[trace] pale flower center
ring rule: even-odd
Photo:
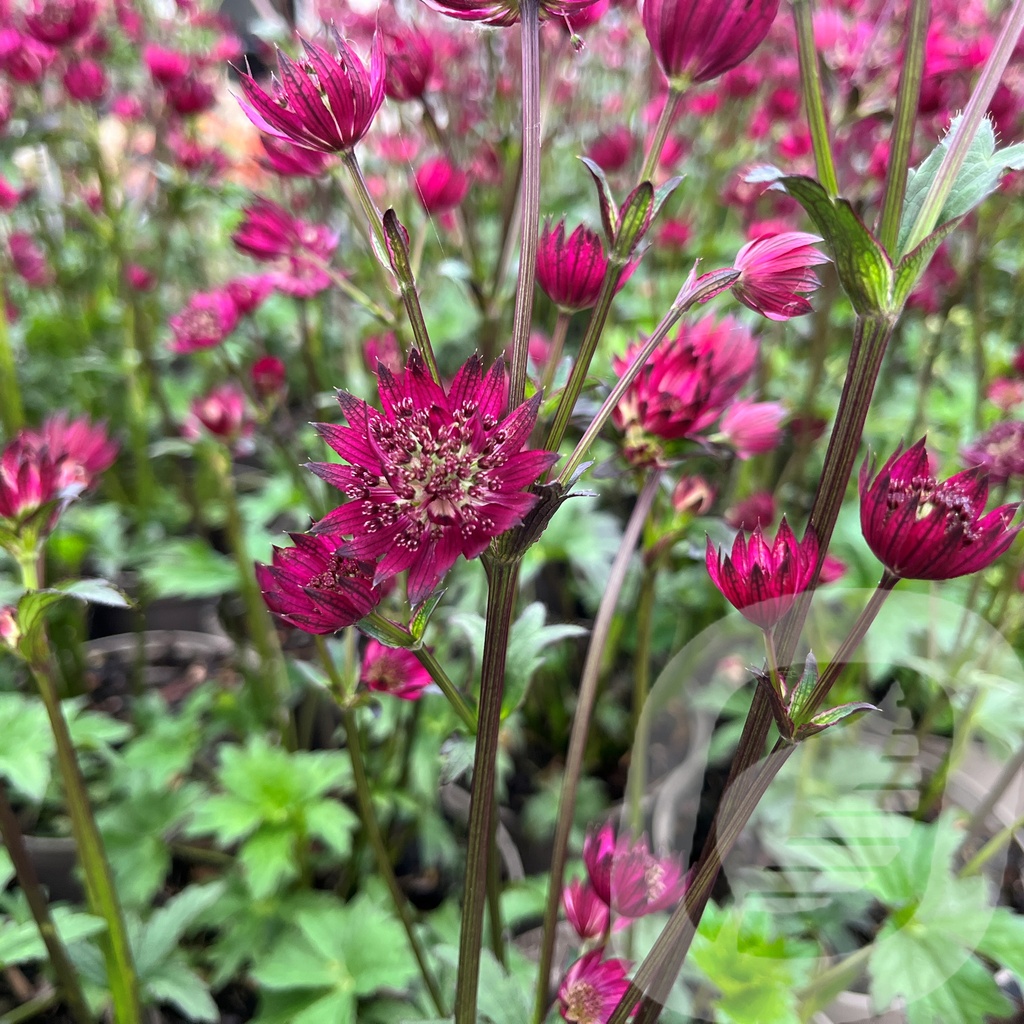
[[[574,1024],[601,1024],[603,1001],[596,987],[588,981],[578,980],[570,985],[564,997],[565,1007],[563,1017]]]

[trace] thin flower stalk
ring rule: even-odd
[[[555,828],[543,927],[533,1024],[542,1024],[549,1005],[549,980],[553,958],[558,916],[579,783],[582,773],[585,750],[597,697],[601,666],[621,591],[638,542],[660,486],[661,472],[656,470],[649,474],[630,515],[595,617],[583,669],[566,759]]]
[[[78,975],[53,920],[32,859],[27,850],[18,820],[8,798],[5,786],[0,785],[0,836],[12,862],[20,889],[24,894],[46,950],[55,975],[60,996],[74,1020],[79,1024],[92,1024],[94,1019],[88,1008]]]
[[[681,102],[685,94],[683,90],[672,86],[667,96],[648,149],[643,166],[638,177],[638,181],[652,180],[668,137],[668,133],[678,113]]]
[[[447,1012],[439,985],[430,969],[424,949],[416,934],[408,903],[397,880],[391,860],[373,805],[372,795],[365,766],[358,723],[354,710],[346,704],[348,689],[321,635],[316,635],[314,639],[321,662],[331,682],[333,690],[341,706],[347,746],[353,770],[353,779],[360,818],[376,859],[378,871],[387,886],[397,915],[406,933],[411,949],[437,1014],[444,1016]],[[349,635],[355,635],[350,628]]]
[[[979,874],[988,862],[1002,850],[1013,838],[1016,833],[1024,827],[1024,813],[1012,822],[1005,826],[985,843],[982,847],[959,871],[960,877],[969,877]]]
[[[356,193],[357,200],[366,218],[372,233],[372,237],[380,260],[386,259],[387,247],[384,235],[381,216],[370,193],[354,150],[349,150],[342,154],[342,160],[348,172]]]
[[[24,415],[14,355],[11,343],[4,292],[0,287],[0,423],[6,436],[13,437],[24,424]]]
[[[812,141],[812,145],[818,177],[826,191],[833,197],[839,195],[839,189],[824,103],[819,61],[814,39],[813,14],[810,0],[792,0],[793,14],[796,30],[801,88]]]

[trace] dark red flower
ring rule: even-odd
[[[221,441],[232,444],[252,434],[254,426],[247,412],[245,395],[238,386],[230,383],[215,388],[205,396],[192,402],[190,408],[194,422],[186,424],[185,436],[196,437],[201,433],[196,426],[196,422]]]
[[[165,86],[164,92],[168,105],[179,115],[184,117],[194,115],[210,109],[216,104],[216,94],[212,85],[197,74],[192,73]]]
[[[241,84],[246,98],[240,102],[250,120],[264,132],[306,148],[328,153],[349,151],[366,133],[384,98],[385,63],[381,38],[375,35],[372,45],[369,70],[332,27],[336,55],[318,45],[300,38],[305,54],[305,59],[297,63],[279,51],[278,62],[280,79],[273,79],[271,95],[264,91],[250,74],[241,74]]]
[[[819,236],[801,232],[785,232],[756,238],[742,247],[735,258],[734,266],[741,276],[732,286],[733,295],[745,305],[772,320],[781,321],[812,312],[812,305],[803,295],[818,288],[821,282],[810,267],[831,261],[813,245],[822,240]]]
[[[169,323],[174,337],[169,347],[176,354],[186,354],[218,345],[233,332],[238,323],[239,316],[234,299],[226,290],[219,289],[213,291],[194,294],[184,308],[170,319]]]
[[[607,173],[611,174],[626,167],[636,148],[636,141],[628,126],[620,125],[597,137],[591,144],[587,151],[587,156],[595,162]]]
[[[727,509],[723,517],[726,523],[734,529],[750,532],[756,527],[767,528],[776,521],[776,507],[774,497],[770,491],[761,490],[737,501]]]
[[[255,361],[250,368],[250,378],[256,394],[263,399],[271,398],[282,395],[287,387],[286,367],[283,361],[273,356],[263,356]]]
[[[936,480],[931,471],[924,438],[906,451],[899,450],[889,458],[875,478],[871,480],[868,459],[860,469],[861,530],[871,550],[891,574],[902,578],[932,580],[950,579],[983,570],[1008,549],[1021,527],[1011,525],[1019,505],[1009,503],[984,514],[988,493],[988,479],[984,470],[976,468],[962,472],[944,481]]]
[[[432,215],[440,215],[453,211],[461,204],[467,193],[469,186],[469,176],[443,157],[435,157],[427,160],[416,170],[413,183],[415,191],[426,212]]]
[[[642,19],[647,38],[662,69],[669,79],[682,85],[710,81],[739,64],[751,54],[767,35],[778,11],[780,0],[643,0]]]
[[[720,432],[728,444],[735,449],[738,457],[745,460],[756,454],[767,452],[778,446],[782,437],[782,421],[788,416],[788,410],[779,403],[742,400],[731,403],[722,417],[720,424]]]
[[[397,18],[385,20],[381,25],[386,61],[385,93],[391,100],[406,101],[421,98],[425,92],[434,68],[434,49],[430,38],[412,24],[399,22]]]
[[[225,285],[224,289],[234,303],[238,316],[247,316],[254,312],[261,305],[274,289],[276,281],[273,275],[264,274],[242,276],[231,280]]]
[[[17,231],[10,234],[8,242],[12,265],[16,273],[32,287],[45,287],[53,283],[54,275],[41,248],[32,236],[25,232]]]
[[[520,8],[517,0],[423,0],[427,5],[442,14],[464,21],[473,21],[496,26],[510,26],[520,21]],[[541,17],[570,18],[598,0],[541,0]]]
[[[553,229],[548,221],[539,236],[536,269],[537,282],[547,295],[563,312],[572,313],[593,307],[597,302],[608,264],[601,237],[582,224],[566,239],[564,217]],[[625,282],[632,270],[632,265],[624,274],[620,285]]]
[[[57,51],[50,46],[12,28],[0,30],[0,67],[13,81],[28,85],[38,84],[43,78],[46,72],[57,56]],[[0,118],[0,123],[5,123],[8,118]],[[6,101],[3,106],[8,107]]]
[[[172,85],[182,80],[191,72],[193,65],[191,58],[186,54],[179,51],[149,43],[143,48],[143,59],[153,79],[162,86]]]
[[[591,951],[572,964],[560,985],[558,994],[561,1017],[571,1024],[606,1024],[618,1003],[629,987],[627,972],[630,966],[627,961],[616,959],[602,960],[603,949],[599,948]]]
[[[414,605],[426,598],[461,554],[469,560],[480,555],[494,537],[519,524],[538,499],[524,490],[557,459],[557,454],[536,450],[522,451],[536,421],[540,394],[502,418],[505,401],[505,373],[500,361],[484,376],[481,359],[476,355],[461,368],[447,391],[432,380],[420,355],[414,349],[404,374],[397,376],[382,365],[377,367],[382,413],[345,392],[338,395],[349,426],[316,425],[329,446],[349,464],[315,463],[308,468],[353,499],[328,514],[314,527],[315,532],[351,537],[343,546],[344,553],[366,560],[379,559],[374,582],[379,583],[409,569],[409,597]]]
[[[373,565],[340,555],[336,543],[324,537],[301,534],[291,534],[295,547],[284,549],[274,547],[271,566],[256,564],[256,575],[264,600],[271,612],[293,627],[312,634],[332,633],[363,618],[378,604],[381,595],[372,587]]]
[[[708,539],[706,554],[707,569],[715,585],[742,615],[763,629],[768,630],[789,611],[796,597],[809,586],[816,567],[819,547],[816,535],[809,528],[802,541],[797,541],[784,516],[773,544],[764,539],[760,525],[756,526],[748,539],[741,532],[736,535],[730,555],[724,555]]]
[[[374,640],[369,640],[363,657],[360,682],[371,690],[386,693],[404,700],[414,701],[419,699],[432,681],[430,674],[419,662],[413,653],[403,649],[386,647]]]
[[[24,24],[29,33],[40,42],[55,46],[62,46],[84,35],[91,26],[96,14],[96,0],[31,0],[24,14]]]
[[[105,72],[98,62],[85,58],[73,62],[66,68],[62,80],[65,89],[71,98],[80,102],[91,103],[100,100],[106,93],[108,84]]]

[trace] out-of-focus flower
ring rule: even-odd
[[[274,264],[276,286],[292,296],[307,298],[317,294],[329,286],[332,280],[322,267],[330,261],[338,242],[338,235],[324,225],[318,225],[295,218],[282,207],[260,197],[244,209],[244,219],[231,238],[238,249],[258,260]]]
[[[248,414],[244,392],[235,384],[231,383],[216,387],[205,396],[194,400],[190,407],[192,415],[197,422],[210,433],[228,444],[232,444],[250,435],[254,426]],[[193,424],[186,424],[185,435],[195,438],[200,435]]]
[[[219,175],[230,164],[223,151],[216,146],[208,146],[178,131],[172,131],[167,138],[168,147],[180,167],[193,174],[203,173],[213,176]]]
[[[989,490],[986,472],[976,467],[939,482],[931,473],[929,458],[923,438],[906,451],[897,450],[872,480],[868,459],[864,463],[860,472],[861,528],[869,547],[890,573],[901,578],[932,580],[950,579],[983,570],[1008,549],[1021,526],[1012,526],[1018,504],[1006,504],[984,514]]]
[[[59,458],[22,443],[19,438],[15,438],[0,454],[0,523],[17,533],[30,522],[41,508],[59,499],[62,495],[59,479]],[[53,515],[49,524],[51,529],[57,518]]]
[[[989,386],[986,397],[998,408],[1006,412],[1024,403],[1024,381],[1002,377],[998,377],[993,380]]]
[[[427,214],[439,216],[455,210],[462,202],[468,192],[469,184],[469,176],[443,157],[435,157],[427,160],[416,170],[413,183],[415,192]]]
[[[195,72],[170,83],[164,87],[164,94],[168,104],[178,115],[185,117],[197,114],[210,109],[216,104],[216,93],[212,85]]]
[[[0,30],[0,70],[5,71],[13,81],[26,85],[34,85],[40,82],[57,56],[57,51],[50,46],[12,28]]]
[[[143,48],[143,59],[154,81],[165,87],[176,83],[186,78],[192,69],[193,63],[190,57],[182,52],[150,43]]]
[[[56,469],[56,484],[59,490],[80,493],[93,485],[99,475],[113,463],[119,449],[118,444],[110,439],[103,423],[94,424],[85,418],[70,420],[65,412],[59,412],[47,418],[40,429],[25,428],[19,435],[19,442],[23,449],[39,456],[45,454],[54,461]]]
[[[596,949],[586,954],[570,966],[559,988],[558,994],[561,1017],[571,1024],[606,1024],[618,1003],[629,987],[627,972],[630,966],[627,961],[616,959],[602,960],[603,949]]]
[[[716,491],[703,476],[694,475],[681,477],[673,491],[671,501],[675,510],[680,513],[691,513],[697,516],[706,515],[713,506],[716,495]]]
[[[715,421],[748,378],[756,361],[758,344],[748,329],[730,317],[718,322],[710,316],[697,321],[683,324],[675,337],[658,347],[629,388],[613,414],[615,425],[626,434],[625,444],[627,457],[638,464],[658,463],[663,455],[659,442],[698,436]],[[643,341],[638,341],[621,357],[616,357],[613,363],[616,374],[623,375],[643,348]]]
[[[122,94],[115,97],[111,102],[111,113],[125,121],[132,122],[141,120],[145,112],[141,101],[137,97],[126,94]]]
[[[131,288],[137,291],[149,291],[156,285],[156,278],[152,271],[136,263],[132,263],[125,266],[125,280]]]
[[[848,570],[848,566],[840,559],[830,554],[825,555],[819,575],[819,584],[824,585],[837,581],[845,575]]]
[[[730,555],[723,555],[708,539],[706,554],[707,569],[714,584],[743,616],[764,630],[768,630],[789,611],[797,596],[809,587],[816,566],[819,546],[816,535],[809,527],[803,540],[798,542],[784,516],[774,542],[770,544],[764,537],[760,526],[756,526],[749,538],[740,533],[736,535]]]
[[[537,282],[552,301],[565,313],[573,313],[593,307],[597,301],[608,265],[601,236],[583,225],[578,226],[569,237],[565,236],[565,218],[552,228],[550,222],[546,223],[539,237],[536,270]],[[625,283],[635,265],[628,266],[620,282],[620,286]]]
[[[1017,420],[1007,420],[997,424],[962,449],[961,454],[964,465],[968,467],[980,467],[987,471],[989,482],[1004,483],[1012,477],[1024,476],[1024,422]]]
[[[442,14],[464,21],[473,21],[496,26],[509,26],[517,23],[520,19],[520,8],[517,0],[423,0],[427,5]],[[540,5],[540,17],[571,18],[598,0],[541,0]]]
[[[242,276],[231,280],[223,287],[234,303],[238,316],[247,316],[254,312],[272,292],[275,286],[275,281],[272,275],[264,274]]]
[[[96,0],[31,0],[23,16],[25,27],[32,36],[41,42],[54,46],[63,46],[84,35],[90,29],[96,14]]]
[[[644,0],[641,13],[647,38],[665,75],[681,88],[689,84],[711,81],[738,65],[750,55],[768,34],[779,8],[780,0]]]
[[[41,248],[30,234],[18,231],[12,232],[8,239],[8,245],[13,269],[28,284],[33,287],[45,287],[53,283],[54,275]]]
[[[740,277],[732,286],[733,295],[745,305],[772,320],[783,321],[813,311],[810,303],[803,295],[817,289],[821,282],[810,267],[831,261],[813,245],[822,240],[819,236],[801,232],[784,232],[779,234],[757,237],[741,248],[734,262],[735,269],[740,271]]]
[[[261,134],[260,139],[266,157],[260,162],[266,167],[277,174],[287,177],[319,177],[326,171],[331,159],[328,154],[298,146],[272,136]]]
[[[286,368],[282,360],[276,357],[267,355],[257,359],[250,368],[250,377],[255,393],[264,400],[279,397],[284,393],[287,387]]]
[[[168,321],[174,336],[169,348],[176,354],[186,354],[218,345],[233,332],[238,323],[238,311],[234,300],[226,290],[219,289],[213,291],[196,293],[190,298],[186,306]]]
[[[71,98],[80,102],[92,103],[102,99],[107,90],[107,78],[102,66],[87,57],[70,63],[65,70],[62,80],[65,89]]]
[[[741,399],[729,406],[720,421],[719,431],[729,445],[734,448],[739,459],[747,459],[757,454],[773,450],[780,442],[782,435],[781,424],[788,414],[788,410],[778,402],[755,402]]]
[[[21,638],[21,631],[17,619],[17,609],[13,605],[0,606],[0,642],[11,650],[15,650]]]
[[[374,639],[367,644],[362,663],[360,682],[371,690],[386,693],[398,698],[411,701],[418,700],[432,681],[429,673],[409,650],[385,647]]]
[[[664,220],[658,231],[658,242],[661,246],[685,249],[692,235],[692,229],[688,222],[679,218]]]
[[[256,564],[256,575],[265,602],[270,611],[289,625],[311,634],[333,633],[360,620],[378,604],[381,595],[372,587],[373,565],[340,555],[336,543],[327,538],[301,534],[290,534],[295,547],[285,549],[274,547],[271,566]]]
[[[344,152],[354,147],[366,133],[384,98],[385,64],[381,37],[375,35],[372,45],[370,67],[366,68],[353,50],[332,29],[336,50],[336,55],[316,44],[300,38],[306,56],[302,62],[294,62],[281,52],[277,53],[280,79],[273,79],[271,96],[262,89],[251,75],[243,74],[240,78],[245,99],[239,101],[251,121],[264,132],[306,148],[328,153]]]
[[[13,187],[7,179],[0,175],[0,212],[9,212],[17,206],[21,199],[21,195],[20,191]]]
[[[381,365],[378,371],[382,413],[344,392],[338,397],[350,426],[316,425],[328,445],[350,464],[312,463],[309,468],[352,499],[317,522],[314,532],[351,537],[342,550],[356,558],[379,559],[375,579],[378,584],[407,569],[409,597],[414,606],[426,598],[461,554],[469,560],[480,555],[494,537],[519,524],[538,498],[523,490],[557,459],[557,454],[538,450],[521,451],[535,425],[540,394],[503,417],[506,375],[499,361],[485,377],[479,356],[464,364],[447,391],[432,380],[420,355],[414,349],[404,373],[398,377]]]
[[[402,353],[398,340],[393,331],[385,334],[368,336],[363,343],[363,354],[367,368],[373,372],[377,371],[378,364],[382,364],[390,371],[395,374],[401,374],[404,363]]]
[[[400,22],[395,17],[384,21],[381,26],[386,62],[385,91],[388,98],[398,101],[407,101],[422,98],[434,69],[434,49],[429,37],[412,24]]]
[[[619,125],[597,137],[587,149],[586,155],[606,172],[610,174],[622,169],[627,165],[636,148],[636,140],[627,125]]]
[[[599,898],[592,885],[587,881],[575,879],[563,888],[562,897],[567,919],[581,939],[591,939],[600,937],[607,932],[610,921],[609,909],[606,903]]]
[[[724,515],[725,522],[733,529],[751,531],[758,526],[766,528],[774,523],[776,516],[776,507],[774,498],[771,492],[765,490],[756,492],[745,498],[738,501],[727,509]]]

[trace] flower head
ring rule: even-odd
[[[390,694],[398,698],[411,701],[418,700],[432,681],[430,675],[411,652],[405,649],[385,647],[375,640],[370,640],[363,657],[360,681],[371,690]]]
[[[241,317],[250,315],[261,305],[274,289],[275,281],[273,275],[263,274],[242,276],[232,279],[224,286],[224,290],[230,297],[235,306],[237,314]]]
[[[571,965],[559,988],[558,994],[561,1017],[571,1024],[606,1024],[618,1003],[629,987],[627,975],[630,964],[622,959],[602,960],[603,949],[594,949]]]
[[[263,400],[282,396],[287,388],[286,366],[279,358],[270,355],[261,357],[254,362],[250,369],[250,379],[255,393]]]
[[[91,26],[96,14],[96,0],[32,0],[24,14],[24,24],[29,33],[40,42],[55,46],[62,46],[73,41],[86,33]]]
[[[234,300],[227,290],[195,293],[183,309],[168,321],[174,336],[169,348],[176,354],[186,354],[218,345],[233,332],[238,323],[239,313]]]
[[[442,14],[464,21],[473,21],[496,26],[510,26],[520,21],[520,8],[518,0],[423,0],[427,5]],[[540,17],[570,18],[598,0],[540,0]]]
[[[963,449],[960,456],[967,467],[979,466],[985,469],[991,482],[1003,483],[1016,476],[1024,476],[1024,422],[1017,420],[1008,420],[997,424]]]
[[[65,90],[72,99],[86,103],[92,103],[102,99],[107,90],[108,84],[106,75],[101,65],[89,58],[82,58],[69,64],[65,70],[62,79]]]
[[[145,63],[154,81],[163,86],[169,86],[187,77],[193,67],[192,59],[185,53],[150,43],[144,46],[142,56]]]
[[[261,161],[264,167],[284,177],[318,177],[325,172],[332,158],[327,154],[297,146],[273,136],[261,135],[260,140],[266,156]]]
[[[608,906],[598,895],[589,881],[574,879],[563,890],[562,897],[567,919],[581,939],[591,939],[603,936],[608,929],[610,917]]]
[[[74,489],[79,492],[92,486],[98,476],[114,462],[119,449],[118,444],[109,439],[104,423],[94,424],[84,417],[71,421],[65,412],[59,412],[47,418],[38,430],[26,428],[19,435],[19,441],[24,449],[39,454],[46,452],[57,463],[57,485],[60,490]]]
[[[361,619],[377,605],[381,596],[372,587],[373,565],[339,555],[336,542],[324,537],[292,533],[294,548],[273,548],[272,565],[256,564],[256,575],[265,602],[270,611],[291,626],[312,634],[332,633]]]
[[[862,532],[871,550],[891,574],[902,578],[932,580],[950,579],[982,570],[1007,550],[1021,527],[1011,525],[1018,506],[1009,503],[984,514],[989,489],[986,471],[975,467],[943,481],[936,480],[931,471],[924,438],[906,451],[897,450],[872,480],[867,459],[861,469],[860,480]]]
[[[725,522],[734,529],[752,532],[757,525],[766,528],[776,521],[776,506],[773,494],[766,490],[759,490],[737,501],[726,510],[724,516]]]
[[[399,22],[396,17],[385,21],[381,27],[387,59],[385,82],[385,92],[388,98],[398,101],[418,100],[425,92],[434,68],[434,49],[430,38],[413,25]]]
[[[699,83],[713,80],[745,60],[768,34],[780,6],[780,0],[643,0],[642,19],[646,35],[661,68],[669,79],[683,83]]]
[[[8,244],[13,269],[30,287],[46,287],[54,282],[54,274],[42,249],[30,234],[20,231],[10,233]]]
[[[60,484],[60,460],[45,450],[38,450],[22,443],[21,438],[15,438],[0,454],[0,527],[4,520],[17,529],[32,520],[40,509],[63,496]],[[50,529],[57,519],[54,515],[50,522]]]
[[[818,236],[801,232],[783,232],[755,238],[741,248],[734,261],[734,268],[740,271],[740,277],[732,286],[733,293],[740,302],[772,320],[782,321],[812,312],[812,306],[803,295],[816,289],[820,283],[816,275],[810,268],[830,261],[828,257],[815,248],[814,244],[823,240]]]
[[[211,434],[229,444],[248,436],[252,433],[254,426],[247,413],[245,393],[234,384],[225,384],[211,390],[206,396],[195,400],[191,403],[191,414],[197,422]],[[199,432],[194,422],[186,426],[186,433],[193,437],[199,436]]]
[[[757,402],[741,400],[730,405],[722,417],[719,428],[727,443],[735,449],[738,457],[745,460],[756,454],[767,452],[777,447],[782,437],[781,424],[788,414],[788,410],[777,402]]]
[[[481,359],[475,356],[462,367],[447,391],[432,380],[421,356],[414,349],[404,373],[397,376],[382,365],[377,368],[382,412],[343,392],[338,396],[349,426],[316,425],[324,439],[349,464],[313,463],[309,468],[352,499],[317,522],[314,532],[351,537],[342,547],[346,554],[366,560],[381,559],[376,569],[375,583],[409,569],[409,597],[414,605],[425,599],[461,554],[469,560],[480,555],[494,537],[519,524],[538,498],[523,490],[558,458],[553,452],[521,450],[533,429],[539,404],[539,394],[502,418],[505,401],[505,369],[499,361],[485,377]]]
[[[306,58],[297,62],[278,52],[279,79],[273,78],[271,95],[264,91],[250,74],[242,74],[240,80],[246,99],[239,101],[245,112],[257,127],[268,134],[291,142],[298,146],[326,153],[344,152],[353,148],[365,135],[384,98],[385,62],[381,37],[374,35],[369,70],[332,27],[336,53],[332,55],[328,50],[305,39],[300,39]]]
[[[469,176],[443,157],[436,157],[427,160],[416,170],[414,178],[414,189],[425,211],[432,215],[439,215],[453,211],[460,205],[468,192],[469,184]]]
[[[730,555],[723,555],[708,539],[706,554],[707,569],[714,584],[743,616],[763,629],[768,631],[792,606],[796,597],[809,587],[816,566],[819,546],[816,535],[809,528],[802,541],[797,541],[784,516],[774,542],[768,543],[759,524],[747,539],[741,532],[736,535]]]
[[[547,222],[539,237],[536,270],[537,282],[547,295],[563,312],[572,313],[593,307],[597,302],[608,265],[601,236],[583,225],[578,226],[567,239],[565,235],[565,218],[553,228]],[[632,264],[622,276],[621,283],[625,282],[633,268]]]

